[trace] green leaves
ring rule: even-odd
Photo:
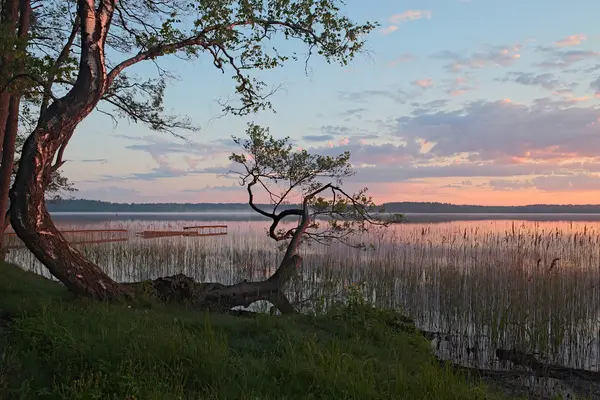
[[[353,172],[349,161],[350,153],[346,152],[335,157],[312,154],[305,150],[293,151],[289,136],[278,140],[269,134],[269,129],[250,123],[247,130],[248,139],[242,139],[234,136],[234,142],[243,149],[244,153],[238,154],[234,153],[229,157],[230,161],[243,165],[247,176],[258,179],[265,179],[275,183],[288,182],[288,189],[299,189],[308,192],[313,191],[322,185],[321,179],[330,179],[339,183],[344,177],[351,176]]]
[[[308,229],[303,233],[305,242],[315,241],[321,243],[336,241],[355,247],[366,247],[363,243],[350,242],[350,236],[355,233],[364,232],[374,225],[388,225],[376,213],[380,212],[365,188],[351,195],[342,189],[343,179],[354,174],[350,162],[350,152],[345,152],[334,157],[310,153],[306,150],[294,151],[289,136],[278,140],[270,134],[268,129],[249,123],[245,140],[234,136],[234,142],[243,149],[244,153],[234,153],[228,158],[234,163],[240,165],[243,169],[237,172],[240,176],[242,184],[246,186],[249,194],[249,203],[255,211],[274,220],[268,233],[273,239],[280,240],[289,239],[300,227],[293,229],[278,229],[279,221],[288,216],[300,216],[304,220],[308,212],[310,220],[307,224]],[[272,212],[262,210],[254,204],[254,193],[256,189],[265,191],[271,201],[273,208]],[[278,206],[290,204],[290,199],[300,197],[301,208],[288,208],[278,213]]]
[[[231,71],[239,102],[222,104],[225,112],[244,115],[273,107],[268,99],[272,93],[268,91],[266,83],[252,75],[252,70],[270,70],[281,66],[290,60],[298,60],[297,54],[293,51],[286,53],[282,47],[274,44],[277,37],[300,42],[308,48],[307,62],[313,53],[317,53],[329,62],[337,62],[345,66],[364,46],[364,36],[377,26],[371,22],[357,24],[341,14],[340,6],[344,2],[337,0],[197,0],[186,3],[180,0],[169,0],[153,4],[131,0],[118,2],[113,23],[118,40],[109,38],[109,43],[124,53],[128,45],[135,46],[139,52],[148,51],[152,60],[164,55],[179,52],[190,58],[205,56],[212,58],[214,66],[224,72]]]

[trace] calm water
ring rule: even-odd
[[[233,210],[229,212],[181,213],[138,213],[134,212],[124,213],[112,213],[60,212],[52,213],[53,218],[57,221],[113,221],[118,220],[122,221],[133,220],[139,221],[148,220],[169,220],[173,221],[184,220],[211,221],[217,220],[226,221],[259,221],[268,219],[254,213]],[[600,214],[560,213],[545,214],[541,213],[495,213],[491,214],[479,213],[405,213],[406,222],[437,222],[483,220],[560,221],[579,221],[600,222]]]
[[[408,216],[412,223],[397,224],[385,229],[378,228],[356,239],[371,246],[366,251],[347,247],[340,244],[304,246],[301,251],[304,261],[298,275],[286,290],[291,300],[304,310],[326,308],[334,301],[342,300],[351,286],[359,289],[368,301],[381,306],[399,309],[413,317],[420,328],[441,333],[443,340],[434,341],[438,354],[465,365],[494,369],[514,368],[495,359],[495,348],[516,349],[535,354],[546,362],[597,371],[600,361],[600,216],[579,214],[543,215],[422,214]],[[182,272],[200,281],[216,281],[229,284],[246,279],[262,279],[274,272],[282,255],[282,249],[266,236],[267,221],[248,214],[87,214],[63,213],[53,215],[61,229],[125,229],[129,232],[110,232],[87,234],[64,234],[73,242],[81,241],[123,240],[118,242],[82,244],[76,246],[115,279],[121,281],[139,281]],[[227,225],[228,235],[212,237],[176,237],[149,239],[138,238],[134,233],[146,230],[179,230],[199,222],[203,225]],[[26,249],[13,249],[9,255],[12,261],[46,276],[46,271]],[[547,381],[527,383],[537,390],[552,392]],[[14,246],[19,243],[13,235],[10,240]],[[439,217],[460,219],[445,222]]]

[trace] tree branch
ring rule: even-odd
[[[255,205],[253,201],[253,197],[252,186],[254,186],[258,181],[259,180],[255,177],[252,182],[251,182],[247,185],[247,189],[249,197],[249,202],[248,202],[251,208],[256,212],[264,216],[271,218],[276,218],[276,217],[273,213],[269,213],[261,209]]]
[[[44,93],[42,101],[40,108],[40,115],[44,113],[48,106],[49,101],[52,96],[51,91],[56,79],[56,73],[61,66],[67,59],[74,42],[77,34],[80,28],[80,18],[78,14],[73,23],[73,27],[69,37],[66,43],[63,47],[61,51],[54,64],[55,71],[51,73],[47,83],[44,86]]]
[[[69,142],[63,142],[59,148],[57,155],[57,157],[55,163],[51,168],[51,173],[55,172],[63,166],[66,161],[63,161],[63,157],[66,146]]]
[[[207,51],[211,45],[219,48],[231,62],[232,58],[227,52],[222,44],[215,41],[207,41],[206,38],[209,33],[216,31],[225,27],[218,25],[213,25],[202,30],[196,35],[177,42],[166,44],[160,44],[153,47],[123,61],[114,67],[109,73],[107,79],[107,87],[109,87],[113,80],[125,69],[144,60],[153,59],[162,55],[175,52],[185,47],[198,46],[202,47]],[[236,27],[254,24],[258,24],[262,25],[267,29],[273,26],[277,26],[286,27],[293,30],[310,36],[315,43],[319,43],[319,38],[315,32],[298,24],[293,24],[285,21],[271,20],[255,20],[253,21],[238,21],[229,25],[226,29],[232,30]],[[216,67],[222,69],[217,54],[212,52]],[[239,67],[237,67],[236,75],[239,73]]]

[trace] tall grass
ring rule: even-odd
[[[360,239],[374,246],[365,251],[334,244],[328,247],[318,245],[304,246],[301,251],[304,261],[298,275],[286,289],[291,299],[307,311],[327,309],[351,285],[359,287],[368,300],[378,306],[398,309],[412,316],[420,328],[444,333],[448,340],[438,342],[439,354],[464,362],[492,368],[502,368],[493,355],[496,348],[514,348],[537,354],[546,361],[572,367],[598,370],[600,330],[600,223],[586,223],[494,221],[471,221],[433,224],[401,224],[385,229],[376,229]],[[213,222],[229,225],[227,237],[172,237],[149,239],[137,238],[133,232],[145,230],[180,230],[191,222],[177,222],[142,222],[65,225],[61,229],[126,229],[130,231],[128,242],[78,245],[86,256],[103,267],[108,274],[120,281],[136,281],[179,273],[187,274],[200,281],[216,281],[229,284],[246,279],[260,279],[272,274],[283,253],[266,235],[264,222]],[[25,250],[13,250],[9,255],[10,260],[47,277],[47,271]],[[75,242],[80,236],[69,236]]]
[[[141,306],[126,307],[121,305],[96,303],[73,298],[54,283],[8,265],[0,264],[0,309],[15,317],[7,327],[0,325],[0,399],[145,399],[152,400],[179,399],[408,399],[472,400],[505,398],[490,391],[475,378],[466,379],[439,365],[433,356],[426,341],[403,316],[394,312],[374,309],[356,301],[345,307],[337,307],[326,314],[317,316],[299,315],[284,319],[269,315],[260,315],[256,318],[243,318],[214,314],[205,314],[179,307],[173,308],[149,302]]]

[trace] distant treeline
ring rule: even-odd
[[[590,213],[600,213],[600,205],[557,205],[537,204],[521,206],[492,206],[470,205],[456,205],[447,203],[431,202],[396,202],[392,203],[387,203],[384,205],[386,212],[401,213],[483,213],[487,214],[494,213],[506,213],[510,214],[517,213]]]
[[[247,203],[144,203],[140,204],[130,203],[115,203],[91,200],[76,199],[53,201],[48,203],[49,212],[113,212],[117,213],[136,212],[172,213],[195,212],[253,212]],[[384,204],[385,211],[392,213],[529,213],[575,213],[579,214],[588,213],[600,213],[600,205],[546,205],[542,204],[521,206],[496,206],[456,205],[447,203],[431,202],[395,202]],[[260,205],[262,209],[269,210],[271,206],[267,205]],[[283,205],[281,209],[293,207],[295,205]]]

